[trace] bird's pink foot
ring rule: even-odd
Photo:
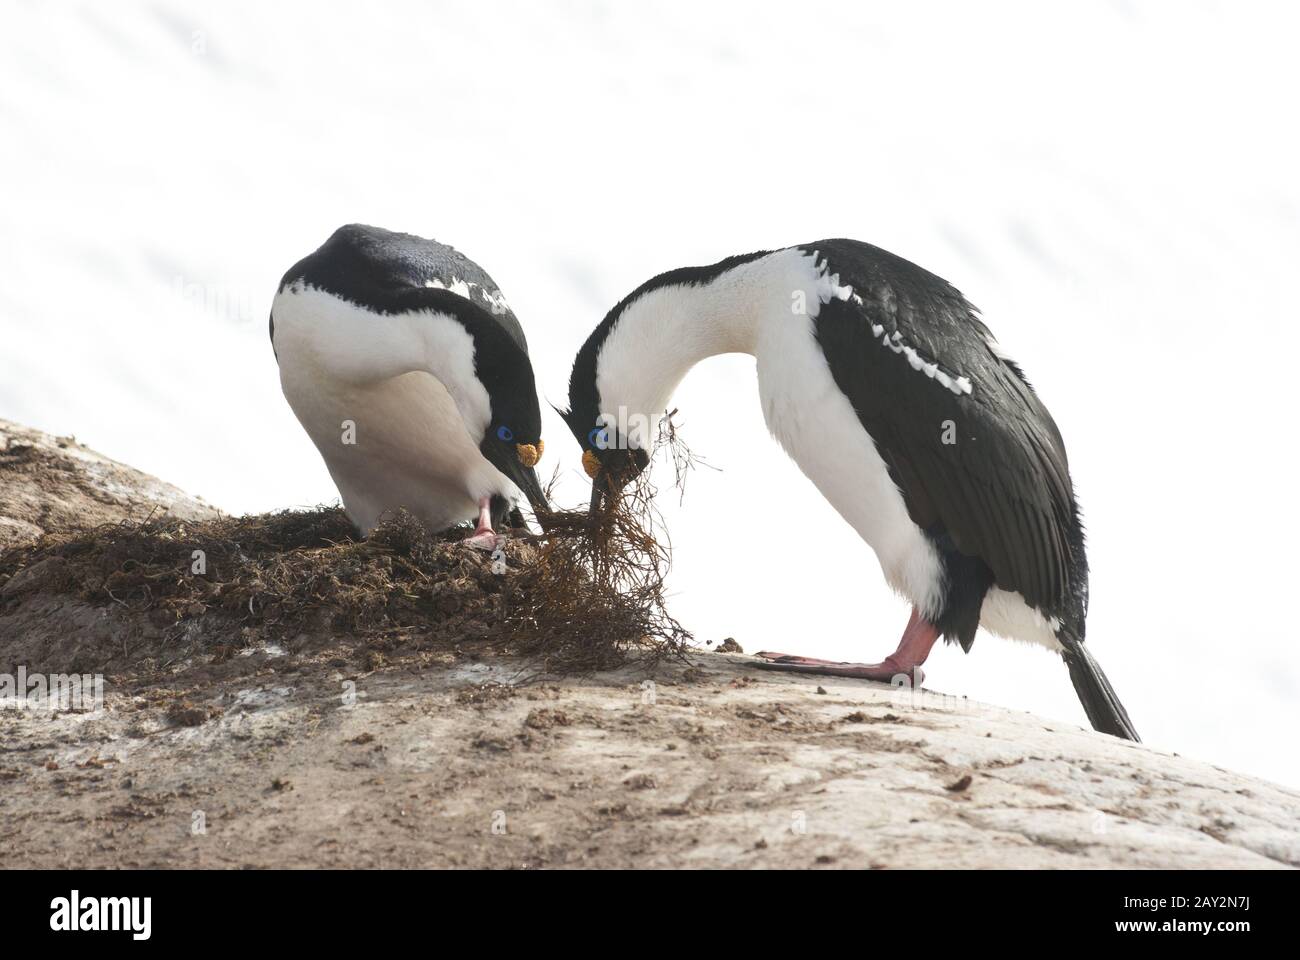
[[[891,657],[880,663],[870,664],[831,661],[769,652],[761,652],[756,655],[764,661],[755,665],[762,669],[869,680],[878,682],[891,683],[900,675],[908,677],[913,686],[918,686],[924,681],[924,672],[919,665],[905,665]]]
[[[763,661],[754,665],[764,669],[818,675],[836,676],[892,683],[899,676],[907,677],[912,687],[920,687],[925,677],[921,668],[939,634],[938,628],[931,624],[914,608],[897,650],[880,663],[868,664],[841,662],[764,651],[756,654]]]
[[[498,542],[498,536],[492,529],[491,520],[490,498],[484,497],[479,500],[479,515],[475,531],[462,542],[471,548],[488,551],[494,550]]]
[[[760,651],[754,655],[765,660],[794,665],[809,665],[842,666],[847,664],[839,661],[833,661],[767,651]]]
[[[497,534],[490,529],[485,530],[476,530],[473,534],[462,541],[463,544],[472,548],[485,551],[491,551],[495,549],[499,539]]]

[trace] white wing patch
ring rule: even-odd
[[[921,353],[904,341],[901,333],[896,331],[892,334],[885,334],[882,326],[872,325],[873,336],[881,340],[883,346],[887,347],[895,353],[906,357],[912,369],[922,372],[929,378],[934,380],[957,395],[970,395],[974,389],[968,377],[951,375],[940,368],[937,362],[927,360]]]
[[[450,284],[446,284],[438,279],[425,280],[425,286],[429,288],[448,290],[464,298],[473,302],[472,291],[477,288],[479,294],[489,303],[491,312],[495,315],[503,315],[509,311],[509,306],[500,290],[490,290],[473,281],[466,281],[459,278],[453,277]]]
[[[838,273],[833,274],[829,273],[829,263],[824,258],[818,263],[819,251],[813,251],[812,257],[817,276],[817,292],[820,302],[825,303],[833,298],[843,301],[853,298],[858,304],[862,303],[861,298],[855,294],[851,285],[840,285]]]
[[[892,335],[886,335],[883,325],[871,324],[872,335],[895,353],[905,356],[911,367],[957,395],[970,395],[973,390],[971,381],[965,376],[954,375],[942,370],[937,362],[929,360],[913,347],[905,343],[900,332],[895,331]],[[814,251],[813,256],[818,278],[818,295],[821,302],[826,303],[832,298],[846,301],[850,299],[859,306],[865,305],[863,299],[853,291],[852,285],[840,285],[838,273],[829,274],[829,262],[823,259],[818,263],[818,252]]]
[[[985,340],[988,347],[999,360],[1010,363],[1016,362],[994,337],[991,335]]]

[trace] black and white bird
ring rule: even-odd
[[[584,450],[583,463],[594,483],[593,509],[604,487],[646,467],[651,438],[676,386],[693,365],[712,355],[739,352],[755,356],[762,409],[769,430],[800,468],[876,553],[888,584],[912,604],[911,617],[896,651],[879,664],[837,663],[781,654],[761,654],[772,668],[889,681],[901,673],[919,683],[921,666],[940,635],[969,652],[979,626],[1004,637],[1039,644],[1061,655],[1093,727],[1121,738],[1139,739],[1123,707],[1084,641],[1089,582],[1083,532],[1061,434],[1019,366],[1005,355],[970,303],[946,281],[895,255],[857,240],[834,240],[731,257],[710,266],[672,270],[642,284],[612,309],[580,349],[571,373],[567,422]]]
[[[322,456],[350,518],[367,536],[385,512],[403,506],[436,532],[466,521],[477,521],[470,545],[491,550],[497,542],[494,524],[524,525],[518,506],[526,500],[537,511],[547,506],[533,467],[543,453],[539,405],[524,332],[489,275],[460,252],[435,241],[355,223],[340,228],[314,253],[295,264],[284,276],[272,305],[270,331],[285,397]]]

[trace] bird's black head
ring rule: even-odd
[[[645,470],[657,439],[659,421],[681,376],[699,359],[698,345],[671,332],[682,328],[670,320],[681,317],[696,294],[732,270],[770,254],[768,250],[726,258],[708,266],[684,267],[662,273],[641,284],[611,309],[587,339],[575,358],[569,385],[569,410],[561,413],[583,450],[583,465],[598,491],[609,484],[618,489]]]
[[[617,482],[620,487],[636,477],[649,466],[649,455],[639,439],[641,434],[625,425],[620,425],[615,417],[596,415],[590,418],[570,412],[560,411],[583,450],[582,461],[585,472],[594,480],[601,474]]]
[[[500,327],[489,323],[476,323],[469,326],[475,342],[475,374],[486,390],[490,403],[490,417],[478,444],[483,456],[525,494],[535,512],[541,513],[550,510],[534,469],[545,450],[541,436],[541,418],[532,366],[525,348]]]
[[[613,310],[610,316],[592,333],[576,357],[569,384],[569,407],[567,411],[558,410],[580,445],[584,470],[593,482],[592,507],[596,507],[604,490],[617,491],[648,467],[649,424],[635,414],[629,415],[624,409],[621,421],[617,412],[603,411],[597,381],[597,359],[600,348],[609,332],[615,315]]]

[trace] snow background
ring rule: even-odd
[[[563,404],[572,354],[609,307],[644,279],[669,268],[837,235],[861,238],[916,261],[962,288],[1039,388],[1064,433],[1089,528],[1093,574],[1089,640],[1148,743],[1300,786],[1296,729],[1300,652],[1287,598],[1295,588],[1295,274],[1300,252],[1300,137],[1295,120],[1297,7],[1277,3],[485,3],[4,3],[0,7],[0,416],[65,434],[239,513],[334,500],[324,465],[281,397],[265,324],[279,275],[344,222],[361,221],[435,237],[461,248],[494,275],[528,331],[543,397]],[[892,651],[908,611],[885,587],[874,557],[765,434],[750,358],[730,356],[702,363],[674,398],[690,444],[723,470],[694,475],[684,505],[661,498],[675,546],[674,611],[702,640],[868,661]],[[970,655],[938,648],[926,666],[933,688],[1086,724],[1062,664],[1046,653],[981,635]],[[567,502],[586,500],[577,446],[552,414],[544,470],[562,464]]]

